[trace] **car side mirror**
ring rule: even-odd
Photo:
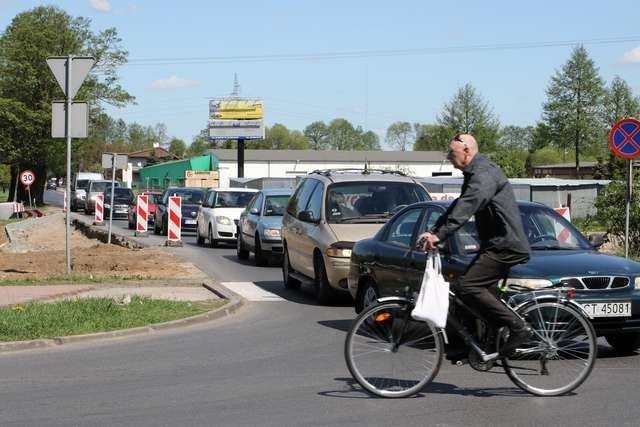
[[[604,234],[596,233],[598,234],[589,234],[588,239],[591,245],[594,249],[597,249],[603,245],[607,240]]]
[[[313,213],[313,211],[307,210],[303,211],[302,211],[298,214],[298,218],[300,221],[312,223],[318,223],[320,219],[315,219]]]
[[[253,215],[257,215],[259,214],[259,210],[256,208],[251,208],[249,212],[249,213]]]

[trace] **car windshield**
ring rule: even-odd
[[[122,203],[131,204],[133,201],[133,193],[130,189],[126,188],[113,187],[114,195],[114,199],[115,203]],[[110,200],[111,194],[111,188],[105,191],[105,200]]]
[[[76,189],[82,189],[86,190],[88,186],[89,180],[77,180],[76,183]]]
[[[532,250],[590,250],[591,246],[587,239],[568,221],[553,210],[542,206],[526,205],[519,207],[524,230]],[[480,249],[480,242],[475,223],[472,219],[456,232],[456,239],[461,252],[466,253],[474,253]]]
[[[203,199],[204,194],[204,190],[197,189],[177,188],[170,190],[169,196],[180,196],[182,200],[181,199],[182,204],[201,204]]]
[[[429,200],[427,193],[422,187],[414,183],[400,182],[349,182],[331,185],[327,191],[326,208],[326,217],[330,223],[348,222],[370,217],[385,218],[390,217],[399,207],[411,204],[416,202]]]
[[[263,215],[266,216],[283,216],[290,196],[286,195],[280,195],[276,196],[268,196],[265,201]]]
[[[217,192],[215,200],[214,207],[218,208],[222,207],[231,208],[242,208],[246,207],[248,203],[256,193],[251,192],[225,191],[220,191],[222,192]]]
[[[107,188],[108,185],[110,188],[110,182],[108,181],[97,181],[90,184],[91,186],[90,191],[93,193],[98,192],[104,192]]]

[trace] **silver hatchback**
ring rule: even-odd
[[[255,252],[255,265],[262,266],[267,265],[270,259],[276,259],[281,261],[283,252],[281,233],[282,219],[293,189],[264,189],[257,193],[249,203],[246,209],[241,213],[238,224],[237,256],[241,259],[248,259],[250,252]]]

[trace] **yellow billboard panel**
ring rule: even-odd
[[[212,100],[210,103],[210,119],[215,120],[225,120],[229,119],[234,120],[239,120],[262,119],[264,115],[262,100],[248,99],[228,99],[226,100]]]

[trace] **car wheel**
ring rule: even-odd
[[[130,221],[132,220],[128,220],[128,228],[131,230],[135,228],[135,226],[133,222]]]
[[[268,261],[268,259],[264,252],[262,251],[259,237],[257,234],[255,237],[255,246],[254,250],[255,258],[255,262],[256,266],[263,266],[267,265]]]
[[[209,226],[208,231],[208,240],[209,238],[210,247],[215,248],[216,248],[219,246],[218,241],[213,238],[212,226]]]
[[[319,304],[327,305],[333,302],[336,294],[329,284],[325,266],[321,255],[317,254],[314,258],[314,265],[316,284],[316,299]]]
[[[199,224],[196,224],[196,242],[198,246],[202,246],[204,244],[204,240],[205,240],[203,236],[201,236],[199,231],[200,229]]]
[[[290,276],[291,268],[289,261],[288,251],[285,245],[284,247],[283,262],[282,268],[283,274],[283,279],[284,285],[286,289],[299,289],[301,285],[301,282],[294,278]]]
[[[239,228],[238,227],[237,236],[237,255],[239,259],[244,260],[248,259],[249,255],[249,251],[245,248],[241,237],[241,232]]]
[[[161,227],[161,235],[168,237],[168,223],[167,223],[163,221]]]
[[[378,292],[374,283],[369,282],[364,284],[358,293],[358,297],[356,301],[356,312],[359,313],[371,305],[376,303],[379,296]]]
[[[628,354],[628,353],[632,353],[640,348],[640,333],[623,333],[619,334],[608,334],[604,337],[611,347],[613,347],[616,352]]]

